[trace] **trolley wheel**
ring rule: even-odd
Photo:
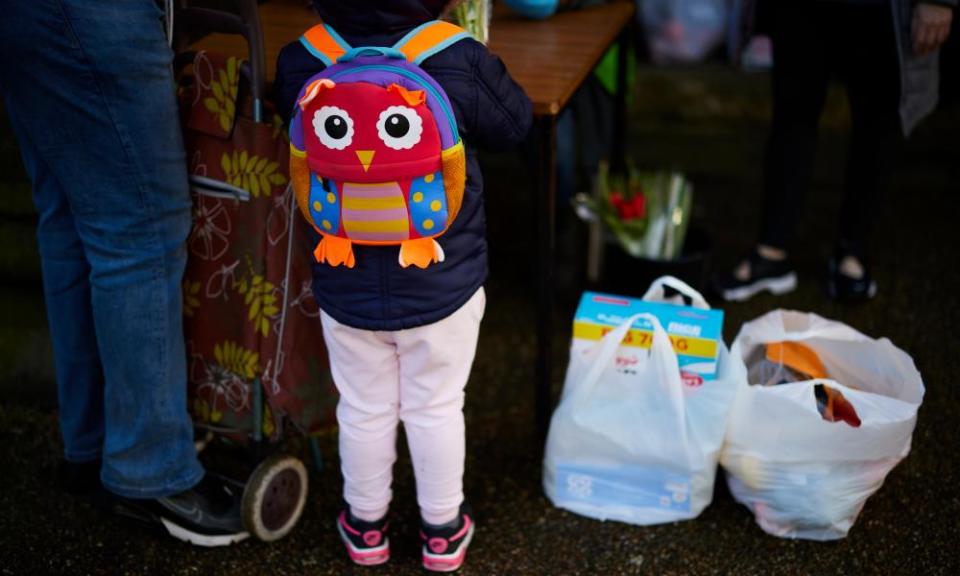
[[[303,511],[308,491],[307,473],[304,465],[298,458],[282,454],[269,457],[259,464],[246,482],[243,494],[241,511],[244,524],[248,531],[262,541],[275,541],[287,535],[297,523]]]

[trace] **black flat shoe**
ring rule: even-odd
[[[711,284],[712,290],[725,301],[732,301],[743,302],[763,291],[768,291],[776,295],[781,295],[793,291],[797,284],[797,276],[788,260],[769,260],[754,252],[745,261],[749,263],[750,271],[748,280],[740,280],[736,274],[736,269],[743,265],[743,262],[729,272],[715,277]]]
[[[833,258],[828,262],[827,279],[827,292],[830,297],[838,301],[851,303],[868,301],[874,298],[877,292],[877,286],[868,269],[864,266],[864,275],[858,279],[853,278],[842,273],[839,268],[839,262],[843,259]]]

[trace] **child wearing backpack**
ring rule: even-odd
[[[339,444],[346,505],[335,522],[352,561],[371,566],[389,560],[388,513],[398,424],[403,423],[414,468],[421,519],[422,562],[429,571],[453,571],[461,566],[475,528],[472,512],[464,500],[462,484],[465,457],[464,390],[472,364],[485,303],[483,287],[487,272],[482,180],[475,147],[506,149],[524,140],[532,119],[530,102],[498,58],[456,26],[436,20],[447,2],[439,0],[315,0],[314,6],[323,21],[280,52],[275,86],[281,110],[290,110],[291,176],[301,213],[320,235],[314,253],[313,290],[320,307],[333,378],[341,396],[338,404]]]

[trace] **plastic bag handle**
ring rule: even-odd
[[[657,294],[663,294],[663,287],[669,287],[690,299],[693,307],[701,309],[711,309],[705,298],[696,290],[678,278],[669,276],[663,276],[655,280],[644,295],[642,300],[647,301],[659,301],[664,299]]]
[[[652,326],[653,337],[650,350],[651,354],[655,353],[659,350],[669,350],[668,357],[672,360],[667,368],[667,373],[673,375],[675,382],[680,383],[680,369],[668,335],[656,317],[648,313],[638,313],[630,317],[601,339],[599,350],[582,382],[578,388],[577,394],[586,396],[592,393],[596,387],[603,372],[608,368],[625,336],[633,324],[639,319],[646,319]],[[685,434],[686,428],[681,385],[675,386],[667,386],[675,412],[682,420],[681,428]]]
[[[621,343],[632,325],[639,319],[646,319],[652,326],[653,337],[649,354],[662,354],[661,358],[668,362],[664,370],[670,381],[665,387],[673,413],[675,414],[678,433],[686,443],[687,431],[686,415],[679,366],[668,335],[656,317],[647,313],[638,313],[628,318],[601,340],[597,354],[592,360],[589,370],[573,395],[585,398],[592,394],[599,382],[602,374],[610,365]],[[581,403],[575,400],[565,403],[570,407]]]
[[[613,359],[617,350],[626,336],[630,328],[638,319],[646,317],[651,318],[656,322],[655,318],[648,314],[640,313],[631,316],[624,321],[601,339],[598,352],[592,363],[588,372],[582,380],[584,384],[577,388],[585,394],[592,392],[602,373]],[[662,329],[658,322],[654,326],[654,342],[656,341],[657,329]]]

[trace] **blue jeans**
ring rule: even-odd
[[[101,478],[105,487],[123,496],[149,498],[177,493],[196,484],[204,474],[195,454],[186,397],[186,361],[182,329],[181,282],[186,260],[185,242],[191,226],[191,206],[171,68],[172,53],[165,41],[161,12],[152,0],[0,0],[0,87],[34,191],[47,313],[54,350],[65,458],[76,463],[103,458]]]

